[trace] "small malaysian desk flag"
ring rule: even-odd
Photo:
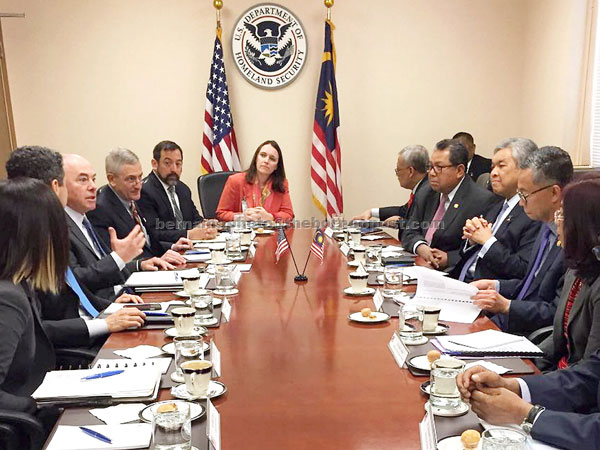
[[[316,233],[312,242],[310,250],[312,254],[319,259],[321,264],[323,263],[324,251],[324,237],[323,233],[320,228]]]
[[[286,251],[290,251],[290,249],[288,241],[283,230],[283,228],[279,228],[278,232],[277,241],[277,246],[275,252],[276,262],[278,263],[281,257]]]

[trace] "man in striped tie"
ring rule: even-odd
[[[558,237],[554,216],[561,206],[563,188],[571,181],[573,174],[573,166],[569,154],[558,147],[543,147],[531,154],[521,167],[521,173],[518,180],[518,193],[522,207],[531,219],[543,222],[532,250],[530,261],[525,274],[522,278],[497,280],[487,279],[472,282],[479,290],[475,297],[475,303],[485,311],[493,315],[492,320],[504,330],[512,333],[527,334],[535,330],[552,324],[556,310],[555,300],[560,297],[565,269],[563,252]]]

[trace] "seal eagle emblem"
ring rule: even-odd
[[[261,4],[251,8],[240,17],[235,28],[232,40],[232,46],[234,59],[238,68],[247,80],[258,86],[266,88],[280,88],[293,81],[303,67],[306,56],[306,41],[304,29],[296,17],[286,8],[273,4]]]

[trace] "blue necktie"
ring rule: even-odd
[[[469,269],[473,264],[478,257],[479,251],[476,251],[466,262],[461,270],[459,277],[459,281],[464,281]],[[505,211],[507,210],[509,205],[507,201],[505,201],[504,204],[497,217],[497,219],[492,228],[493,236],[501,224],[500,220]]]
[[[88,314],[94,318],[96,318],[99,314],[98,310],[92,305],[90,301],[85,294],[82,289],[75,277],[70,267],[68,267],[66,274],[66,282],[76,294],[78,297],[81,305]]]
[[[98,253],[99,257],[102,258],[108,254],[104,249],[104,248],[99,238],[88,219],[84,215],[83,222],[83,226],[87,231],[92,241],[93,245],[95,249]]]

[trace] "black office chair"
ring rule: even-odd
[[[44,443],[46,435],[42,423],[34,416],[26,413],[0,409],[0,448],[6,450],[37,450],[41,449]]]
[[[553,326],[551,325],[539,329],[534,331],[526,337],[530,340],[530,341],[536,345],[540,344],[542,342],[553,333]]]
[[[55,348],[56,360],[56,370],[67,370],[88,369],[96,356],[97,352],[89,349],[81,348]]]
[[[201,204],[203,215],[205,219],[214,219],[216,216],[216,210],[225,184],[229,176],[238,172],[231,171],[233,172],[215,172],[199,176],[197,182],[198,192]]]

